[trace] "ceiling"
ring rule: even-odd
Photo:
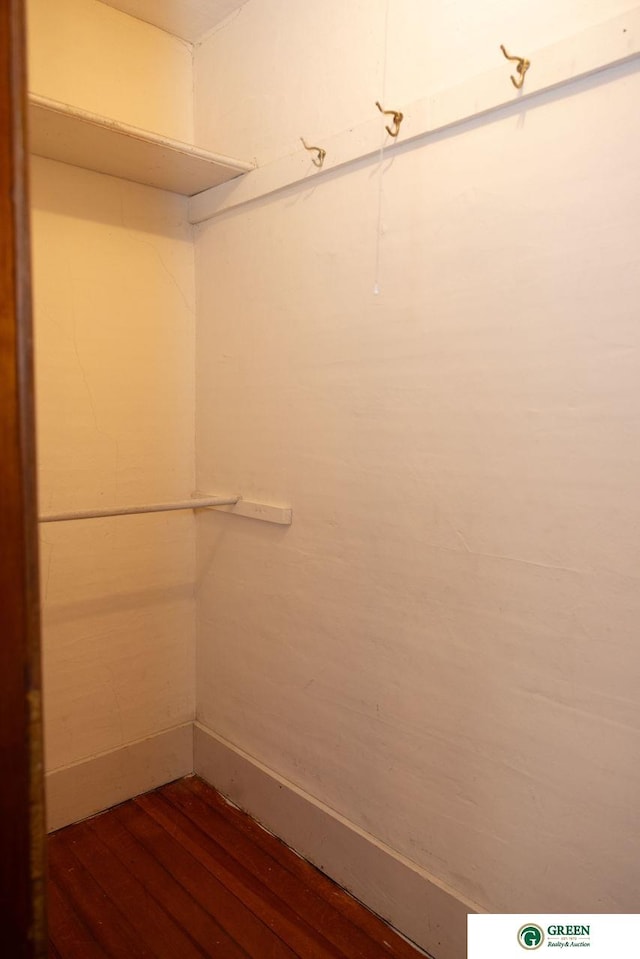
[[[154,25],[170,33],[189,41],[196,41],[208,32],[231,13],[242,6],[248,0],[101,0],[106,4],[123,12]]]

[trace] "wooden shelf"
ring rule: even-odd
[[[253,169],[253,165],[214,154],[196,147],[152,133],[55,101],[33,94],[29,94],[29,120],[30,152],[36,155],[185,195],[191,196],[230,180]]]

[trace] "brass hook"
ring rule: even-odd
[[[381,106],[380,102],[376,101],[376,105],[382,114],[394,116],[393,117],[394,128],[392,129],[387,125],[385,128],[390,136],[394,138],[397,137],[400,131],[400,126],[403,120],[403,113],[395,110],[386,110]]]
[[[309,146],[301,136],[300,140],[307,151],[317,151],[317,157],[312,159],[312,161],[317,168],[322,168],[324,160],[326,156],[326,150],[322,148],[315,146]]]
[[[500,48],[506,59],[513,61],[517,61],[517,65],[516,70],[520,77],[518,81],[513,75],[509,76],[513,84],[516,89],[521,89],[523,85],[526,71],[528,70],[531,65],[530,61],[528,59],[516,56],[512,56],[508,54],[503,44],[501,44]]]

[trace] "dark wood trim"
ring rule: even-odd
[[[20,959],[37,959],[46,955],[44,892],[44,829],[36,488],[29,249],[29,216],[25,148],[26,93],[24,15],[24,0],[4,0],[0,5],[0,767],[0,907],[3,954]]]

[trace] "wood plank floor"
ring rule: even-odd
[[[49,903],[50,959],[200,959],[204,956],[219,959],[414,959],[421,954],[312,866],[305,862],[199,779],[192,776],[126,803],[92,819],[60,830],[49,838]]]

